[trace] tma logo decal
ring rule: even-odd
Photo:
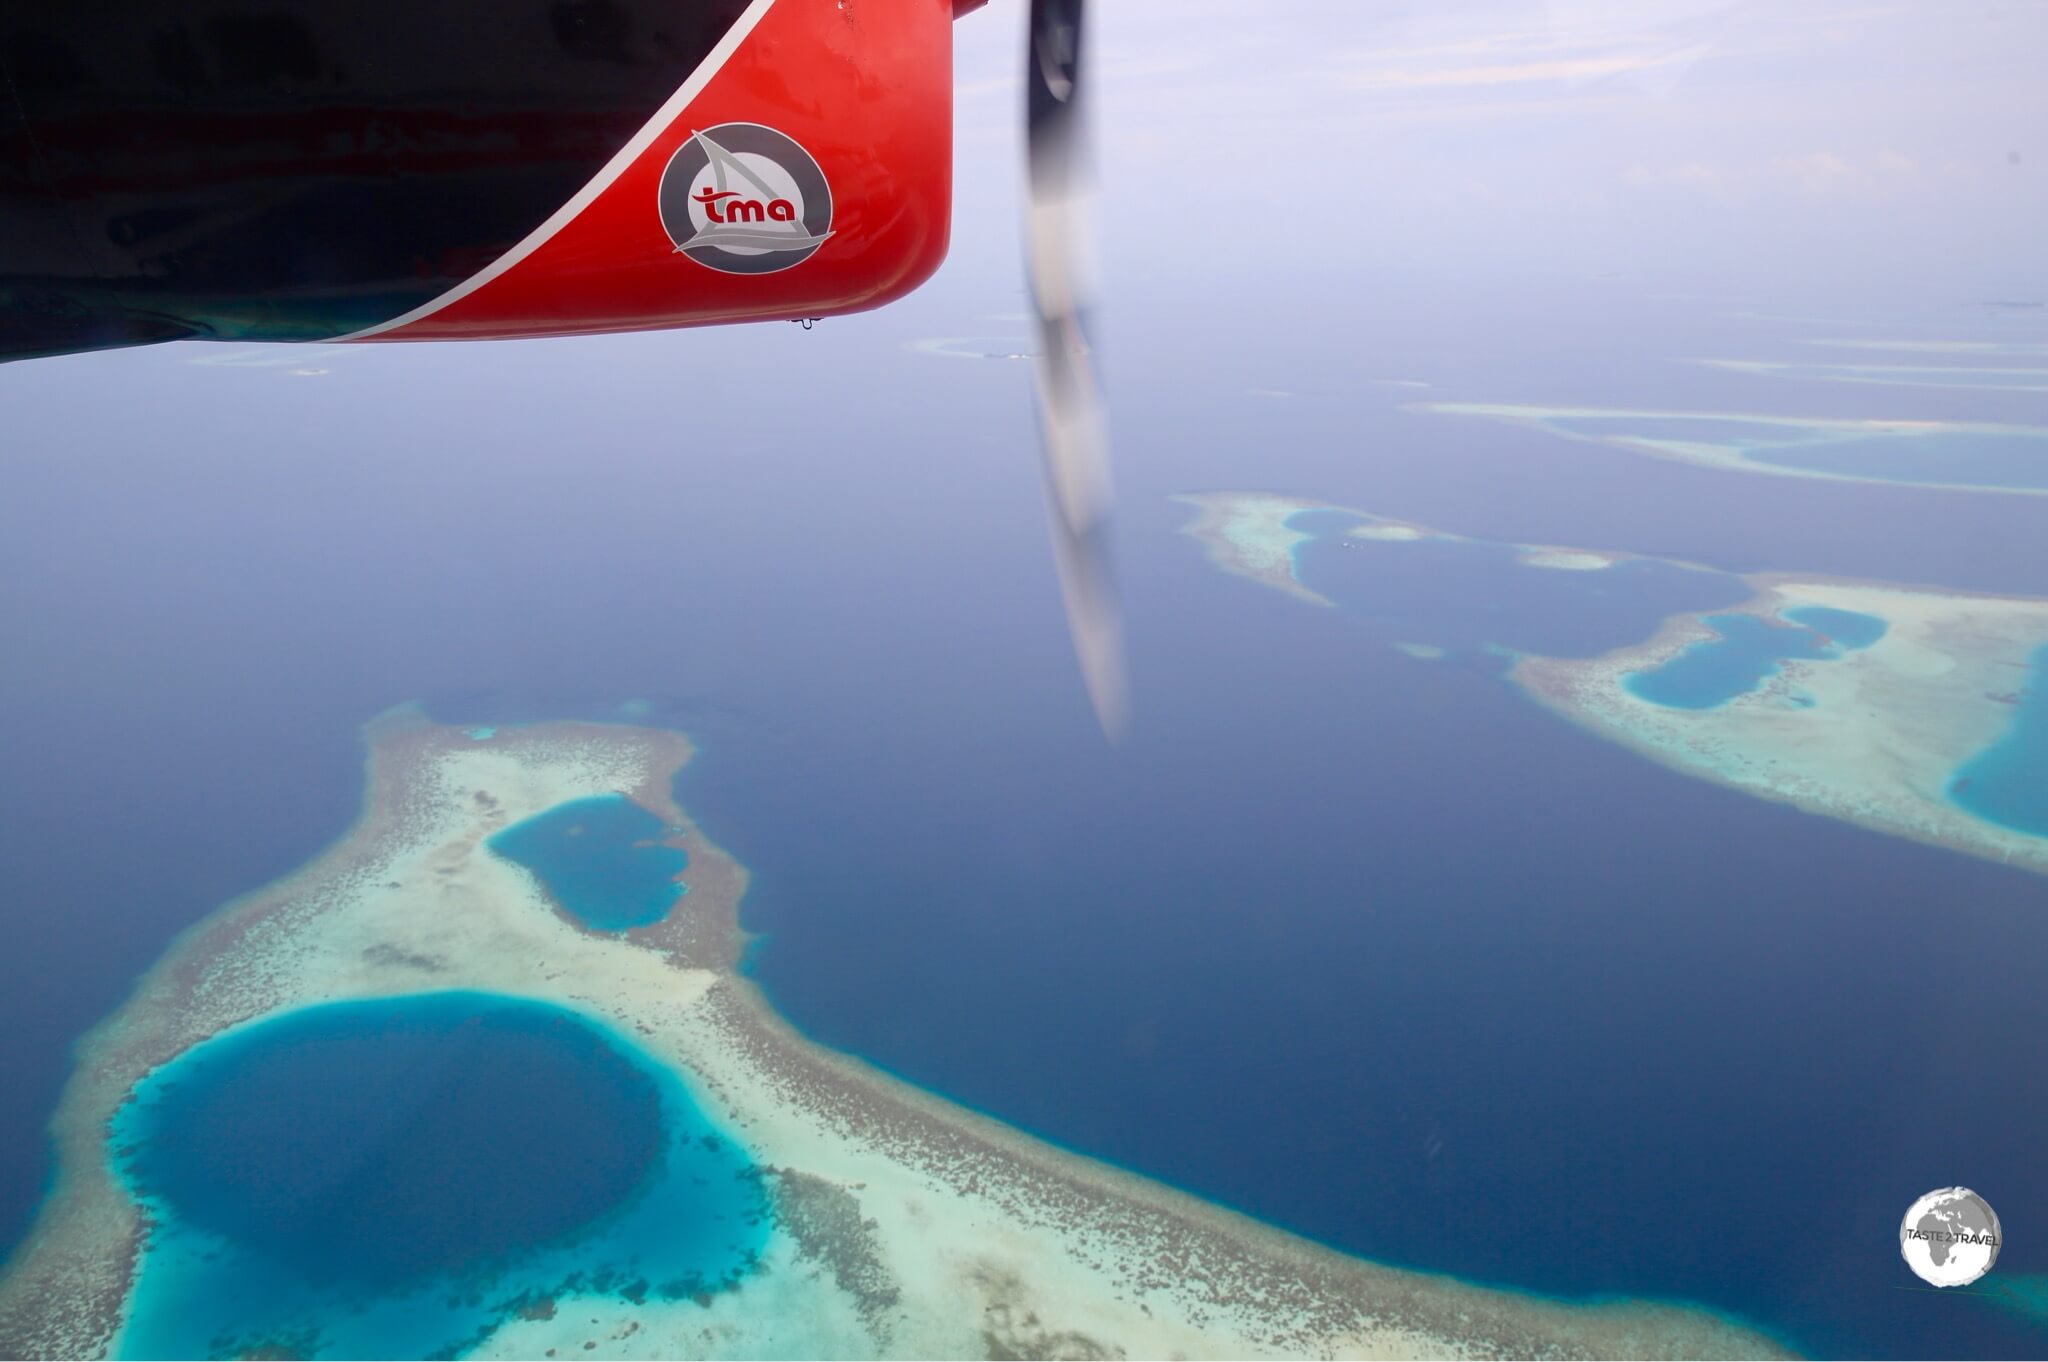
[[[739,197],[739,191],[715,191],[707,186],[692,196],[692,203],[702,207],[711,224],[773,221],[778,222],[795,222],[797,217],[794,206],[789,199],[776,198],[768,202],[765,209],[760,201]],[[727,199],[736,199],[730,203],[721,203]],[[731,216],[721,216],[722,212],[729,212]]]
[[[762,274],[789,268],[810,257],[832,233],[832,197],[821,168],[809,153],[787,135],[755,123],[726,123],[695,133],[672,156],[661,178],[657,201],[663,225],[678,252],[706,267],[733,274]]]

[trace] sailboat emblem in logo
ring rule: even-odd
[[[695,133],[672,156],[659,183],[658,204],[662,223],[678,252],[709,268],[733,274],[762,274],[787,269],[807,259],[831,235],[832,197],[821,168],[808,152],[785,134],[755,123],[726,123]]]

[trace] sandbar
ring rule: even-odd
[[[1694,361],[1702,366],[1763,377],[1900,386],[1938,387],[1996,391],[2048,391],[2048,368],[2034,367],[1825,363],[1729,359],[1702,359]]]
[[[1335,603],[1300,581],[1294,551],[1317,536],[1290,524],[1298,513],[1329,510],[1360,520],[1341,532],[1347,537],[1376,542],[1481,542],[1438,529],[1324,501],[1266,492],[1225,491],[1177,494],[1171,500],[1196,508],[1196,517],[1179,528],[1181,533],[1196,540],[1213,566],[1229,574],[1244,577],[1294,597],[1327,606]],[[1558,546],[1517,544],[1518,561],[1528,567],[1572,571],[1598,571],[1638,556]]]
[[[1806,345],[1845,349],[1900,352],[1922,354],[2048,356],[2048,341],[2012,340],[1947,340],[1844,338],[1812,338],[1798,342]]]
[[[1314,537],[1288,524],[1297,513],[1319,509],[1340,509],[1324,503],[1274,494],[1218,493],[1180,495],[1173,499],[1197,508],[1198,516],[1181,530],[1198,541],[1212,564],[1224,572],[1253,580],[1296,598],[1326,607],[1335,604],[1301,583],[1296,574],[1292,551]]]
[[[1853,419],[1794,417],[1755,413],[1449,402],[1410,403],[1407,410],[1485,419],[1668,460],[1723,470],[1783,477],[1910,486],[2016,495],[2048,495],[2048,426],[1922,419]],[[1956,465],[1939,473],[1883,467],[1886,459],[1899,455],[1931,457],[1930,469],[1950,460]],[[1842,452],[1859,448],[1870,456],[1870,468],[1860,469]],[[1956,442],[1931,456],[1917,444],[1930,439]],[[2009,472],[1996,456],[1983,460],[1989,445],[2011,460]],[[1972,474],[1968,460],[1978,456],[1982,471]]]

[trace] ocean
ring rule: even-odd
[[[561,1007],[486,993],[440,992],[302,1008],[214,1036],[148,1076],[112,1122],[120,1176],[153,1220],[121,1343],[123,1357],[273,1356],[442,1357],[481,1341],[516,1311],[555,1313],[555,1298],[581,1290],[675,1299],[732,1285],[751,1268],[767,1238],[764,1178],[699,1111],[682,1083],[621,1035]]]
[[[1548,291],[1437,293],[1361,278],[1375,315],[1334,318],[1285,289],[1215,327],[1216,301],[1128,291],[1106,335],[1120,462],[1119,572],[1129,619],[1134,721],[1124,745],[1102,742],[1073,670],[1045,543],[1025,366],[910,350],[931,336],[1017,336],[1015,296],[956,276],[888,313],[818,326],[470,347],[255,353],[191,346],[57,360],[0,371],[14,433],[0,518],[0,624],[8,641],[0,849],[14,910],[0,918],[0,1226],[22,1232],[47,1174],[43,1132],[77,1035],[112,1009],[174,934],[222,901],[294,867],[346,829],[361,793],[360,723],[406,699],[464,725],[583,715],[680,726],[701,744],[678,798],[752,873],[753,974],[806,1033],[1028,1130],[1357,1253],[1543,1293],[1685,1299],[1738,1315],[1816,1354],[2031,1355],[2048,1346],[2048,1324],[1984,1297],[1922,1291],[1897,1257],[1897,1218],[1930,1187],[1970,1185],[1999,1210],[2010,1236],[1995,1277],[2048,1272],[2034,1219],[2048,1212],[2048,1091],[2033,1053],[2047,1025],[2048,882],[1747,797],[1670,772],[1554,718],[1487,667],[1418,662],[1367,609],[1318,610],[1207,566],[1171,493],[1278,490],[1486,538],[1658,554],[1736,572],[1777,569],[2048,595],[2048,500],[1733,474],[1405,407],[1418,399],[2039,421],[2040,396],[1769,379],[1672,363],[1694,353],[1795,361],[1813,325],[1722,317],[1713,302]],[[2003,336],[2001,318],[1963,308],[1880,316],[1901,337]],[[1470,596],[1424,583],[1418,610],[1469,632]]]

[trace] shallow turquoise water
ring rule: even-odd
[[[2012,722],[1999,741],[1979,752],[1959,767],[1948,791],[1952,800],[1972,815],[2026,833],[2048,837],[2048,646],[2034,652],[2026,683],[2018,693]]]
[[[1865,649],[1881,640],[1888,630],[1888,623],[1879,617],[1865,613],[1824,606],[1801,606],[1780,611],[1781,618],[1811,628],[1841,649]]]
[[[532,870],[556,902],[588,927],[606,931],[621,931],[659,921],[685,890],[674,878],[688,863],[684,851],[654,842],[670,831],[658,817],[620,794],[608,794],[563,803],[499,832],[486,842],[490,850]]]
[[[154,1222],[118,1352],[137,1358],[245,1355],[254,1351],[325,1357],[429,1356],[462,1351],[521,1309],[568,1293],[682,1297],[729,1287],[754,1262],[768,1231],[757,1170],[711,1127],[674,1075],[611,1029],[551,1004],[485,993],[448,992],[309,1007],[236,1029],[190,1050],[141,1082],[110,1128],[116,1171]]]
[[[1710,709],[1756,689],[1761,683],[1779,671],[1779,662],[1796,659],[1816,660],[1839,656],[1839,651],[1811,627],[1773,623],[1749,614],[1712,614],[1702,619],[1719,637],[1692,644],[1656,668],[1627,675],[1622,684],[1637,697],[1669,708]]]

